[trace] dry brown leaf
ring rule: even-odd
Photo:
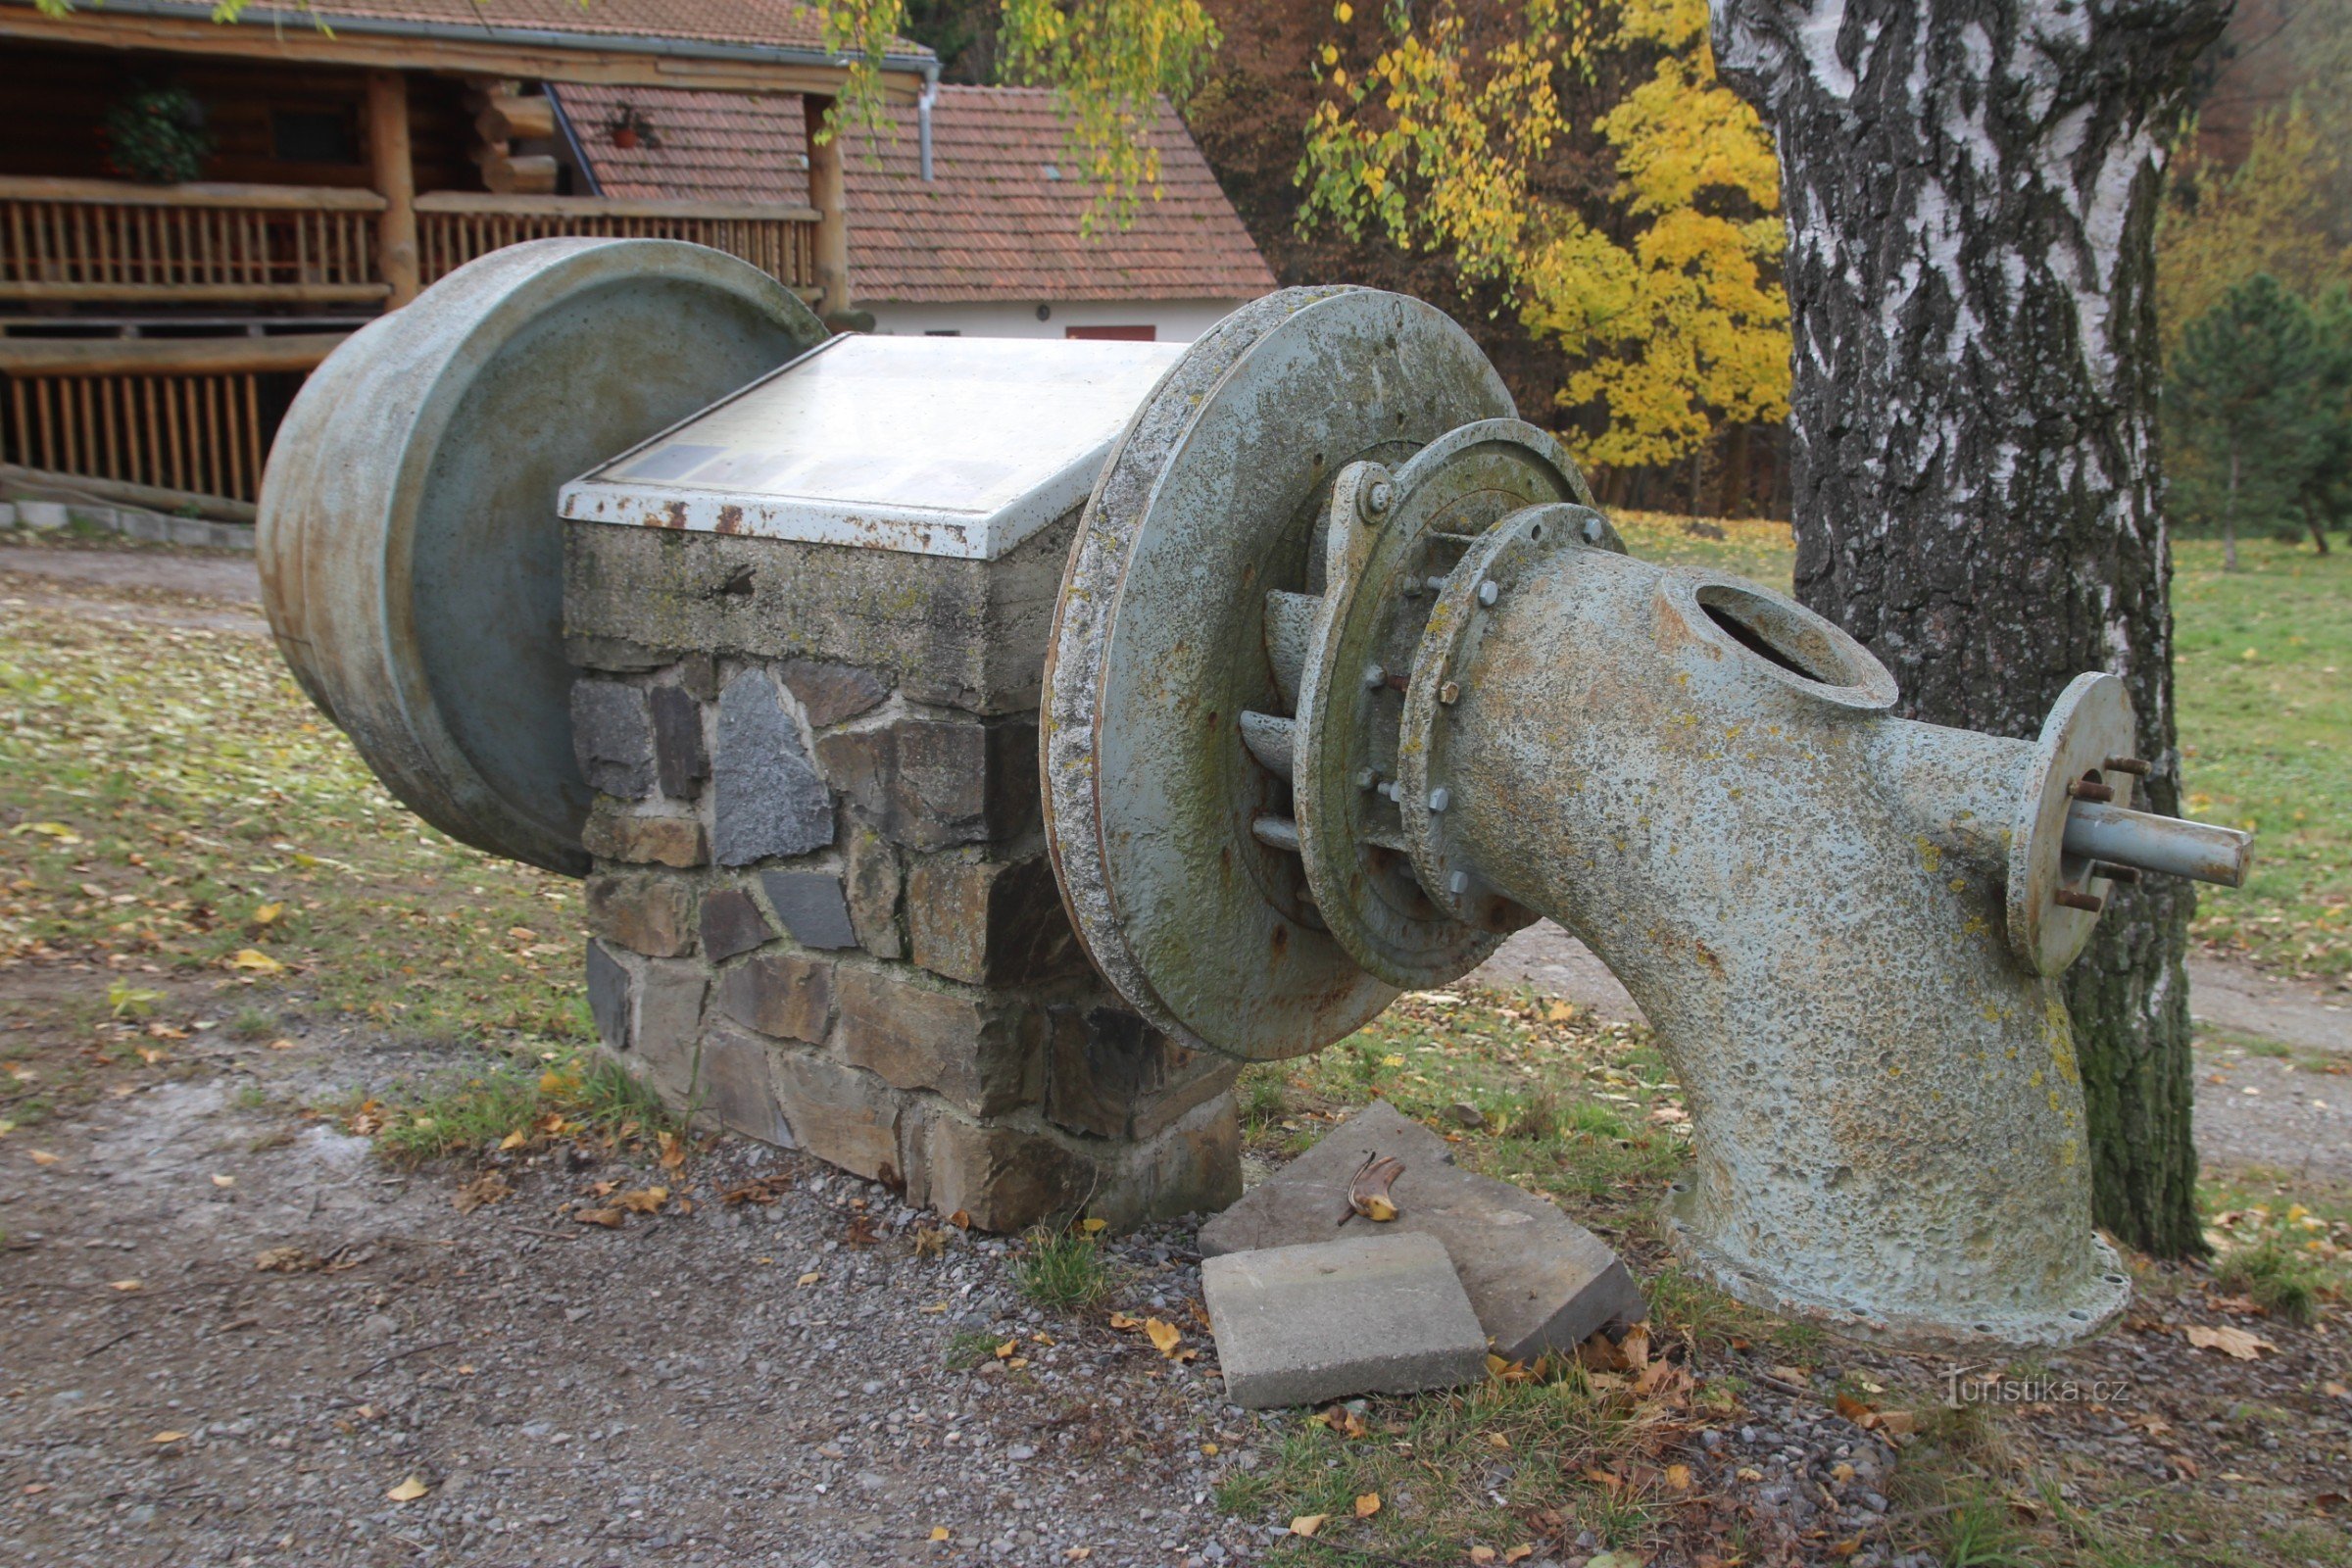
[[[1670,1489],[1679,1492],[1689,1490],[1693,1479],[1689,1465],[1678,1463],[1667,1465],[1664,1474],[1664,1480]]]
[[[1357,1518],[1370,1518],[1378,1513],[1382,1505],[1381,1497],[1377,1492],[1358,1494],[1353,1501],[1353,1512]]]
[[[2233,1358],[2250,1361],[2256,1359],[2266,1350],[2276,1352],[2278,1348],[2275,1344],[2248,1331],[2231,1326],[2207,1327],[2200,1325],[2188,1325],[2182,1331],[2191,1347],[2217,1350]]]
[[[623,1211],[615,1206],[580,1210],[572,1216],[579,1223],[595,1225],[607,1228],[619,1228],[624,1222],[625,1216]]]
[[[425,1496],[429,1489],[419,1478],[413,1474],[389,1490],[385,1494],[388,1499],[398,1502],[410,1502]]]
[[[183,1431],[167,1429],[153,1434],[149,1440],[151,1444],[166,1445],[177,1443],[185,1440],[188,1434]]]
[[[1838,1414],[1859,1425],[1872,1413],[1872,1407],[1863,1401],[1847,1394],[1839,1393],[1836,1397],[1835,1403]]]
[[[461,1214],[469,1214],[479,1208],[502,1200],[513,1194],[502,1172],[493,1170],[485,1172],[460,1189],[453,1199],[454,1205]]]
[[[971,1224],[971,1219],[967,1210],[959,1208],[952,1213],[949,1217],[949,1223],[959,1229],[968,1230]]]
[[[1015,1339],[1002,1343],[996,1347],[993,1353],[998,1360],[1007,1360],[1015,1355],[1019,1342]]]
[[[127,1278],[110,1282],[108,1288],[118,1293],[130,1294],[143,1290],[143,1281],[133,1278]]]
[[[1918,1418],[1913,1412],[1900,1410],[1874,1411],[1868,1424],[1892,1436],[1908,1436],[1916,1434],[1919,1428]]]
[[[1145,1332],[1150,1341],[1164,1356],[1173,1354],[1182,1342],[1181,1332],[1172,1324],[1154,1317],[1148,1319],[1145,1324]]]
[[[819,1283],[822,1277],[820,1271],[807,1271],[796,1278],[796,1285],[803,1288]]]
[[[299,1272],[320,1266],[320,1259],[298,1247],[282,1246],[266,1250],[255,1257],[255,1266],[258,1271],[270,1272]]]
[[[497,1147],[502,1152],[524,1147],[529,1141],[529,1134],[521,1129],[508,1133]]]
[[[1482,1544],[1470,1547],[1468,1553],[1469,1560],[1476,1564],[1487,1564],[1495,1562],[1497,1553],[1491,1547]]]
[[[662,1169],[675,1171],[682,1168],[686,1160],[685,1149],[675,1134],[667,1130],[658,1134],[657,1141],[660,1151],[659,1163]]]
[[[1136,1330],[1144,1327],[1144,1320],[1113,1310],[1108,1317],[1108,1325],[1112,1330],[1124,1332]]]
[[[60,1162],[61,1156],[47,1151],[27,1151],[27,1157],[37,1165],[45,1167],[54,1165]]]
[[[1515,1564],[1533,1555],[1535,1549],[1532,1543],[1524,1543],[1505,1549],[1500,1559],[1506,1564]]]
[[[656,1186],[622,1193],[614,1200],[619,1206],[632,1212],[650,1214],[657,1212],[669,1199],[669,1189],[663,1186]]]
[[[1297,1515],[1291,1522],[1290,1533],[1297,1536],[1311,1538],[1317,1533],[1328,1518],[1327,1514]]]
[[[1393,1184],[1403,1172],[1404,1166],[1398,1158],[1375,1153],[1367,1154],[1351,1179],[1348,1190],[1348,1202],[1353,1212],[1378,1222],[1394,1221],[1401,1210],[1390,1192]]]
[[[1512,1446],[1507,1436],[1499,1432],[1488,1432],[1485,1439],[1490,1445],[1498,1448],[1508,1450]]]

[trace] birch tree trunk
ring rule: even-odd
[[[1911,717],[2030,737],[2068,679],[2083,669],[2111,670],[2127,680],[2137,709],[2148,809],[2177,811],[2180,786],[2171,673],[2170,551],[2159,504],[2152,234],[2168,131],[2191,62],[2226,21],[2230,0],[1712,0],[1718,65],[1776,130],[1784,185],[1794,370],[1791,418],[1798,596],[1868,643],[1899,679]],[[2186,982],[2181,967],[2193,899],[2184,885],[2153,877],[2118,895],[2068,981],[2090,1118],[2096,1219],[2129,1243],[2167,1256],[2197,1250]]]

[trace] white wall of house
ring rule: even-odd
[[[859,307],[874,313],[877,333],[908,335],[952,332],[966,336],[1062,338],[1070,327],[1153,326],[1156,342],[1191,342],[1247,301],[1196,299],[1070,302],[1041,301],[919,304],[859,300]]]

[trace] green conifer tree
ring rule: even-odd
[[[2237,569],[2236,538],[2241,526],[2270,526],[2301,516],[2306,484],[2322,463],[2329,420],[2322,405],[2328,358],[2310,308],[2273,276],[2263,272],[2230,288],[2218,303],[2188,324],[2169,368],[2166,409],[2176,434],[2172,455],[2174,503],[2184,519],[2218,524],[2224,533],[2226,569]]]

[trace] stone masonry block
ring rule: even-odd
[[[775,932],[750,894],[735,888],[720,888],[705,893],[701,908],[701,936],[704,954],[713,965],[773,941]]]
[[[1308,1404],[1355,1395],[1399,1394],[1461,1386],[1486,1377],[1486,1338],[1444,1247],[1428,1235],[1383,1231],[1346,1239],[1222,1255],[1203,1261],[1202,1285],[1228,1398],[1251,1409]]]
[[[785,1049],[771,1054],[771,1075],[778,1102],[795,1144],[821,1159],[861,1176],[895,1183],[904,1179],[899,1143],[903,1097],[874,1076],[809,1052]]]
[[[595,858],[627,863],[661,864],[682,869],[700,866],[708,860],[707,839],[702,823],[693,816],[632,813],[611,797],[600,797],[582,829],[582,846]]]
[[[872,671],[858,666],[822,661],[795,660],[785,662],[778,672],[801,705],[810,726],[820,730],[870,710],[888,698],[890,686]]]
[[[676,666],[681,687],[700,702],[710,703],[717,699],[719,689],[717,660],[709,651],[695,650],[680,656]]]
[[[771,674],[754,668],[734,674],[720,694],[714,777],[714,857],[721,865],[741,865],[764,858],[799,856],[830,845],[834,829],[830,793],[813,765]]]
[[[1614,1252],[1545,1199],[1505,1183],[1457,1169],[1443,1139],[1380,1100],[1331,1130],[1314,1146],[1201,1228],[1200,1243],[1204,1256],[1325,1240],[1334,1234],[1351,1176],[1368,1154],[1395,1155],[1405,1167],[1391,1188],[1400,1215],[1382,1229],[1428,1234],[1445,1247],[1496,1351],[1513,1360],[1531,1360],[1547,1350],[1568,1350],[1612,1320],[1637,1321],[1647,1314],[1640,1290]]]
[[[794,1133],[782,1109],[771,1074],[771,1049],[763,1040],[719,1021],[702,1037],[698,1071],[690,1108],[700,1117],[707,1117],[727,1129],[786,1148],[795,1147]]]
[[[992,1000],[981,994],[927,985],[906,972],[864,967],[843,967],[835,977],[841,1014],[841,1049],[849,1062],[871,1070],[897,1089],[931,1089],[969,1115],[996,1116],[1035,1100],[1043,1019],[1032,1009]]]
[[[763,1035],[820,1045],[828,1034],[833,1004],[833,965],[828,961],[788,954],[762,955],[729,971],[720,981],[719,1007],[732,1019]]]
[[[692,1102],[698,1077],[697,1053],[709,981],[701,965],[690,960],[648,960],[635,991],[627,1056],[640,1076],[650,1082],[672,1106],[685,1107]]]
[[[1078,1207],[1096,1188],[1096,1171],[1089,1161],[1043,1134],[1008,1125],[976,1123],[941,1107],[928,1116],[920,1131],[921,1200],[943,1214],[966,1213],[973,1225],[992,1232],[1012,1232]]]
[[[1239,1063],[1180,1047],[1125,1007],[1106,1002],[1090,1006],[1058,1006],[1051,1009],[1044,1114],[1056,1125],[1103,1138],[1149,1138],[1200,1103],[1228,1091],[1239,1072]]]
[[[805,948],[825,951],[853,948],[858,945],[842,877],[833,873],[803,871],[768,871],[760,874],[760,881],[771,906],[796,943]]]
[[[915,863],[907,880],[906,914],[913,960],[933,972],[972,984],[1020,985],[1087,971],[1088,963],[1062,904],[1050,858],[1043,855],[1017,861],[988,860],[964,852],[931,857]]]
[[[759,538],[630,527],[569,527],[564,531],[564,619],[575,637],[624,637],[649,647],[710,651],[727,657],[836,662],[867,669],[913,700],[989,714],[1036,710],[1058,582],[1079,518],[1076,508],[998,561],[985,562]]]
[[[586,947],[586,986],[591,1013],[602,1043],[609,1052],[620,1053],[628,1051],[632,996],[634,956],[608,947],[603,941],[591,938]]]
[[[704,734],[704,705],[681,686],[656,686],[649,695],[657,774],[662,794],[674,800],[693,800],[710,777],[710,760]]]
[[[1040,817],[1035,722],[1017,719],[999,722],[907,715],[859,729],[834,732],[818,739],[817,754],[827,779],[848,798],[858,816],[891,841],[917,850],[939,850],[958,844],[1009,840],[1034,827]]]
[[[879,958],[894,959],[906,957],[907,946],[902,924],[904,866],[900,851],[873,829],[852,821],[845,830],[845,888],[852,923],[858,945]]]
[[[585,895],[588,925],[593,934],[649,956],[675,957],[691,952],[694,944],[690,890],[680,881],[655,874],[602,872],[587,878]]]
[[[652,725],[645,693],[635,686],[593,678],[574,681],[570,701],[574,750],[583,777],[593,790],[633,801],[651,794],[655,781]]]

